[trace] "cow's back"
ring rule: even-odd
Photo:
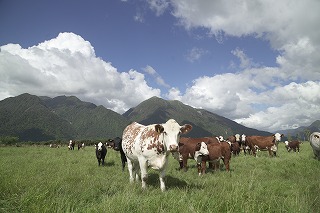
[[[137,149],[136,144],[142,131],[142,130],[146,127],[136,122],[133,122],[133,123],[129,125],[124,129],[122,139],[122,147],[123,151],[127,157],[133,160],[137,160],[138,152],[137,154],[136,147]]]
[[[246,141],[249,146],[252,146],[256,145],[260,148],[264,149],[265,148],[270,147],[274,145],[274,140],[273,136],[247,136],[246,139]]]

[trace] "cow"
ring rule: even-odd
[[[152,124],[147,126],[134,122],[126,127],[123,132],[122,141],[122,148],[126,156],[128,165],[129,175],[130,176],[129,180],[132,182],[139,179],[139,170],[141,171],[140,176],[143,190],[145,189],[148,176],[147,172],[148,166],[159,171],[160,188],[162,192],[166,189],[164,180],[166,169],[168,162],[168,157],[170,153],[178,152],[180,135],[191,131],[192,127],[189,123],[181,126],[173,119],[169,119],[165,124]]]
[[[99,143],[95,145],[96,159],[97,157],[98,162],[98,166],[102,165],[103,167],[105,163],[105,158],[107,154],[107,150],[105,146],[102,142],[99,142]]]
[[[212,156],[208,158],[204,157],[202,161],[201,166],[201,170],[198,165],[198,172],[201,171],[202,175],[204,172],[205,174],[206,164],[204,161],[209,161],[209,168],[216,170],[220,168],[220,164],[217,153],[219,153],[220,152],[214,149],[219,149],[221,150],[221,154],[220,159],[222,159],[226,169],[226,171],[230,171],[231,148],[231,142],[226,140],[220,141],[220,139],[216,137],[211,137],[210,143],[209,141],[207,145],[208,145],[209,157],[210,155]],[[211,143],[213,146],[210,145]],[[214,146],[216,146],[218,147],[214,147]]]
[[[202,173],[202,175],[206,173],[206,162],[208,161],[211,168],[214,167],[213,169],[215,170],[219,168],[219,164],[220,160],[222,157],[221,144],[219,143],[210,143],[206,145],[208,146],[207,147],[209,154],[204,156],[201,156],[201,163],[198,163],[198,173],[199,177]]]
[[[320,132],[314,132],[310,135],[309,140],[310,144],[313,150],[315,158],[319,160],[317,161],[320,161]]]
[[[84,149],[85,145],[85,143],[78,143],[78,150],[82,149],[80,148]]]
[[[240,134],[237,134],[230,136],[226,139],[231,142],[231,151],[233,154],[235,156],[240,154],[241,143],[241,139]]]
[[[69,151],[70,150],[74,150],[75,145],[75,141],[74,140],[70,140],[68,146]]]
[[[288,152],[290,152],[292,149],[295,153],[297,150],[299,154],[300,148],[300,144],[301,142],[297,140],[295,141],[289,141],[291,142],[285,141],[285,146]]]
[[[49,147],[52,148],[60,148],[60,145],[56,144],[50,144]]]
[[[117,137],[113,139],[109,139],[107,143],[109,147],[115,150],[115,151],[119,151],[120,153],[121,160],[122,164],[122,171],[124,171],[125,165],[125,164],[127,161],[125,154],[122,148],[122,139],[119,137]]]
[[[193,159],[197,160],[198,155],[207,155],[209,154],[206,145],[208,143],[212,140],[210,137],[197,138],[181,137],[179,143],[179,153],[175,153],[179,155],[179,159],[180,169],[182,169],[187,172],[187,163],[188,159]],[[197,154],[196,158],[195,156],[196,152]]]
[[[283,137],[283,134],[282,134],[277,133],[270,136],[247,136],[246,139],[246,146],[247,144],[250,148],[254,156],[256,157],[256,150],[257,150],[255,146],[257,146],[259,150],[268,150],[269,154],[270,157],[275,156],[276,156],[277,148],[277,142],[281,140],[281,137]]]

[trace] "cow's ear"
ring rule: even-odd
[[[192,129],[192,125],[188,124],[186,124],[182,126],[181,129],[181,133],[184,134],[185,134],[191,131]]]
[[[156,124],[155,127],[155,131],[159,132],[157,133],[162,133],[164,130],[163,126],[159,124]]]

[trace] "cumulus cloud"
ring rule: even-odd
[[[206,29],[223,45],[223,40],[229,37],[251,37],[268,41],[271,47],[279,53],[275,60],[278,66],[272,67],[264,67],[256,63],[245,54],[245,50],[237,48],[230,52],[239,60],[239,64],[232,61],[230,65],[234,68],[238,65],[238,72],[211,76],[203,76],[195,79],[190,87],[183,93],[176,88],[170,91],[166,96],[176,98],[196,107],[202,107],[232,119],[249,127],[272,131],[283,128],[295,128],[301,125],[308,125],[315,120],[319,119],[319,108],[320,102],[319,98],[320,60],[320,30],[318,26],[320,18],[320,2],[316,0],[308,0],[301,2],[293,2],[289,0],[275,1],[265,1],[261,0],[255,1],[246,0],[234,1],[220,1],[200,0],[196,1],[170,0],[173,16],[177,18],[179,24],[187,30],[191,30],[195,28]]]
[[[103,105],[117,112],[122,113],[129,108],[138,104],[142,101],[153,96],[160,96],[160,90],[152,88],[147,84],[143,74],[133,70],[126,72],[120,72],[108,62],[106,62],[95,56],[94,49],[91,44],[80,36],[72,33],[60,33],[57,37],[26,49],[16,44],[9,44],[1,46],[0,59],[0,77],[1,81],[0,88],[0,100],[10,96],[15,96],[26,92],[37,95],[45,95],[53,97],[60,95],[74,95],[85,101],[90,101],[94,103]]]

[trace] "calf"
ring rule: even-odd
[[[299,154],[300,148],[300,143],[302,142],[295,140],[297,141],[289,141],[291,142],[285,141],[285,146],[288,152],[290,152],[292,149],[295,153],[297,150]]]
[[[232,136],[227,137],[229,138],[226,140],[231,142],[231,151],[233,154],[235,156],[240,154],[241,148],[240,150],[241,144],[241,138],[239,134],[236,134]]]
[[[99,167],[102,163],[103,167],[105,163],[105,159],[107,152],[107,150],[105,146],[102,142],[99,142],[99,143],[95,145],[96,157],[98,161],[98,165]]]
[[[125,165],[125,164],[127,161],[125,154],[122,148],[122,139],[119,137],[117,137],[113,139],[109,139],[107,143],[108,143],[109,146],[116,151],[120,151],[120,155],[122,164],[122,171],[124,171]]]
[[[210,166],[208,166],[212,168],[215,170],[219,168],[219,162],[222,157],[221,143],[209,143],[207,146],[207,147],[209,154],[201,157],[201,164],[198,163],[198,172],[199,176],[206,173],[206,162],[208,161]]]
[[[277,142],[281,140],[281,137],[283,137],[283,134],[276,133],[276,134],[269,136],[247,136],[246,139],[246,143],[250,148],[254,156],[256,157],[256,154],[257,146],[259,150],[268,150],[269,154],[270,157],[275,156],[276,156],[277,148]]]
[[[205,157],[201,165],[201,173],[203,173],[205,172],[206,164],[204,161],[209,161],[209,168],[213,169],[215,170],[220,168],[219,155],[220,151],[218,150],[221,150],[220,159],[222,159],[226,169],[226,171],[230,171],[231,148],[231,142],[223,141],[218,141],[220,140],[214,137],[213,136],[208,144],[209,157],[210,155],[212,156],[206,159]],[[199,168],[198,166],[198,170],[199,172]]]
[[[208,137],[200,138],[191,138],[181,137],[179,143],[179,157],[180,169],[182,169],[185,171],[187,171],[187,163],[188,159],[191,159],[195,157],[196,150],[197,151],[199,151],[201,147],[200,146],[201,143],[207,144],[211,142],[212,142],[212,138]],[[202,155],[205,155],[206,152],[208,156],[208,149],[202,144],[203,149],[202,153],[203,151]]]

